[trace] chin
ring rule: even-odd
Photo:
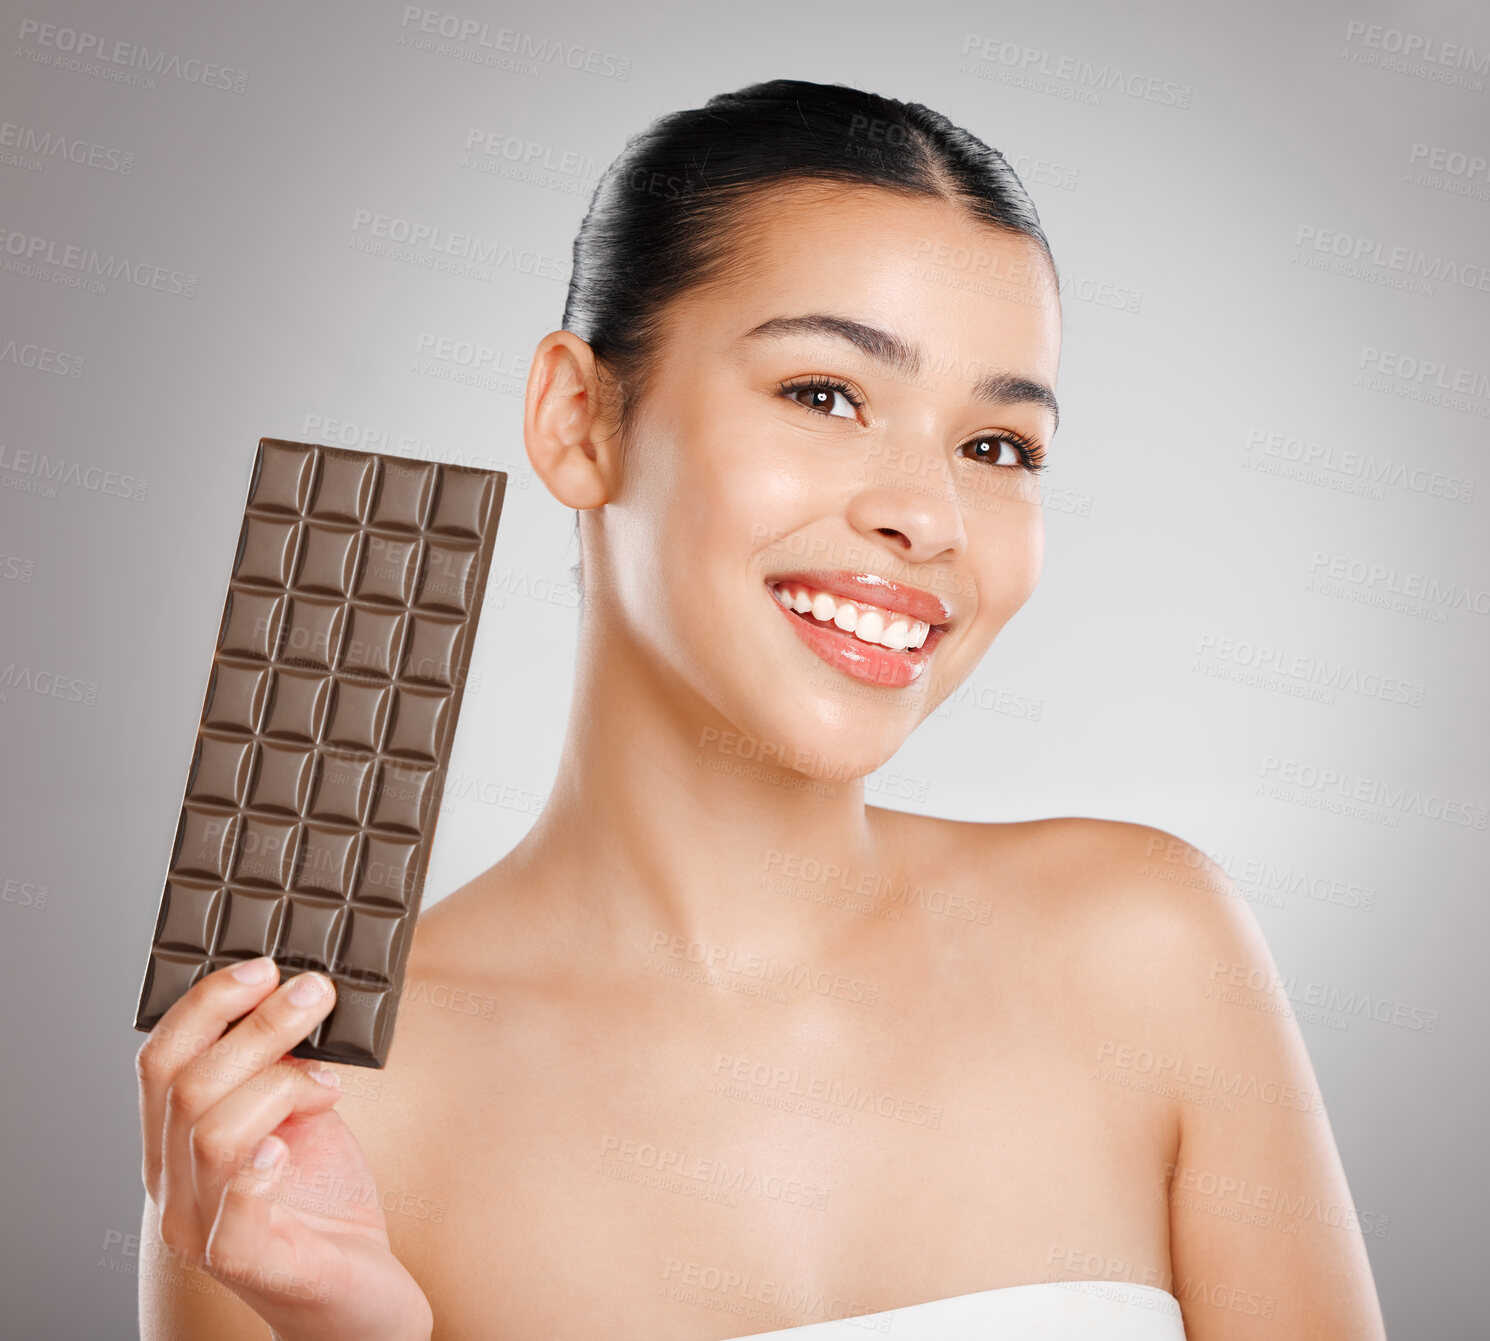
[[[727,715],[735,725],[732,739],[724,727],[710,744],[762,769],[781,768],[815,782],[843,784],[871,774],[891,759],[917,723],[902,719],[906,708],[883,702],[866,706],[855,696],[835,698],[820,686],[800,684],[795,694],[781,696],[768,703],[759,702],[760,682],[749,686],[749,698],[756,700],[743,713]],[[790,676],[772,676],[769,681],[782,690],[793,682]]]

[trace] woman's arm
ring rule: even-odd
[[[1311,1341],[1384,1341],[1385,1333],[1363,1236],[1372,1226],[1358,1218],[1303,1038],[1260,928],[1228,876],[1195,849],[1165,834],[1176,869],[1185,870],[1185,914],[1173,943],[1175,972],[1166,975],[1167,1009],[1177,1024],[1181,1050],[1172,1065],[1180,1116],[1180,1141],[1168,1186],[1174,1292],[1181,1302],[1189,1341],[1307,1337]]]
[[[155,1341],[201,1341],[202,1337],[223,1341],[270,1341],[272,1333],[267,1322],[222,1284],[166,1247],[160,1235],[159,1213],[152,1199],[146,1197],[140,1238],[139,1281],[140,1336]]]

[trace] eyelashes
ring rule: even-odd
[[[1046,464],[1044,448],[1035,440],[1014,430],[1000,430],[996,432],[978,435],[958,449],[993,444],[1009,443],[1020,457],[1019,467],[1033,473],[1043,470]],[[832,396],[835,392],[857,411],[862,410],[864,402],[847,383],[835,378],[816,375],[810,377],[786,380],[778,384],[779,393],[791,399],[803,391],[812,391]],[[826,417],[849,417],[840,416],[797,400],[803,408]],[[986,455],[971,457],[997,466],[998,450],[995,446],[992,460]],[[998,468],[1009,469],[1008,464]]]
[[[862,409],[864,403],[847,384],[835,379],[819,376],[786,381],[779,384],[780,391],[789,397],[795,393],[808,390],[827,394],[838,393],[857,410]],[[804,408],[812,409],[813,407],[804,405]],[[823,410],[818,413],[829,413]]]

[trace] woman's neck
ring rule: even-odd
[[[889,871],[895,857],[876,811],[865,807],[862,778],[831,776],[816,780],[778,762],[788,747],[744,736],[668,667],[659,668],[623,640],[581,634],[574,691],[558,773],[539,820],[511,855],[522,867],[540,874],[548,899],[573,900],[572,915],[620,939],[682,937],[688,943],[741,948],[767,942],[775,954],[810,949],[844,927],[840,907],[781,893],[786,878],[862,885]]]

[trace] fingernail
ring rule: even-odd
[[[308,1073],[313,1080],[319,1084],[326,1087],[336,1089],[340,1089],[340,1079],[338,1074],[328,1070],[312,1069]]]
[[[326,994],[329,984],[328,980],[318,973],[308,972],[297,976],[288,993],[288,999],[291,1004],[298,1007],[308,1006],[322,999]]]
[[[272,975],[275,967],[272,958],[261,957],[238,964],[231,969],[231,975],[240,982],[247,984],[260,984],[268,980]]]
[[[283,1141],[273,1136],[266,1136],[259,1144],[254,1153],[252,1162],[255,1172],[264,1173],[272,1171],[278,1164],[288,1148]]]

